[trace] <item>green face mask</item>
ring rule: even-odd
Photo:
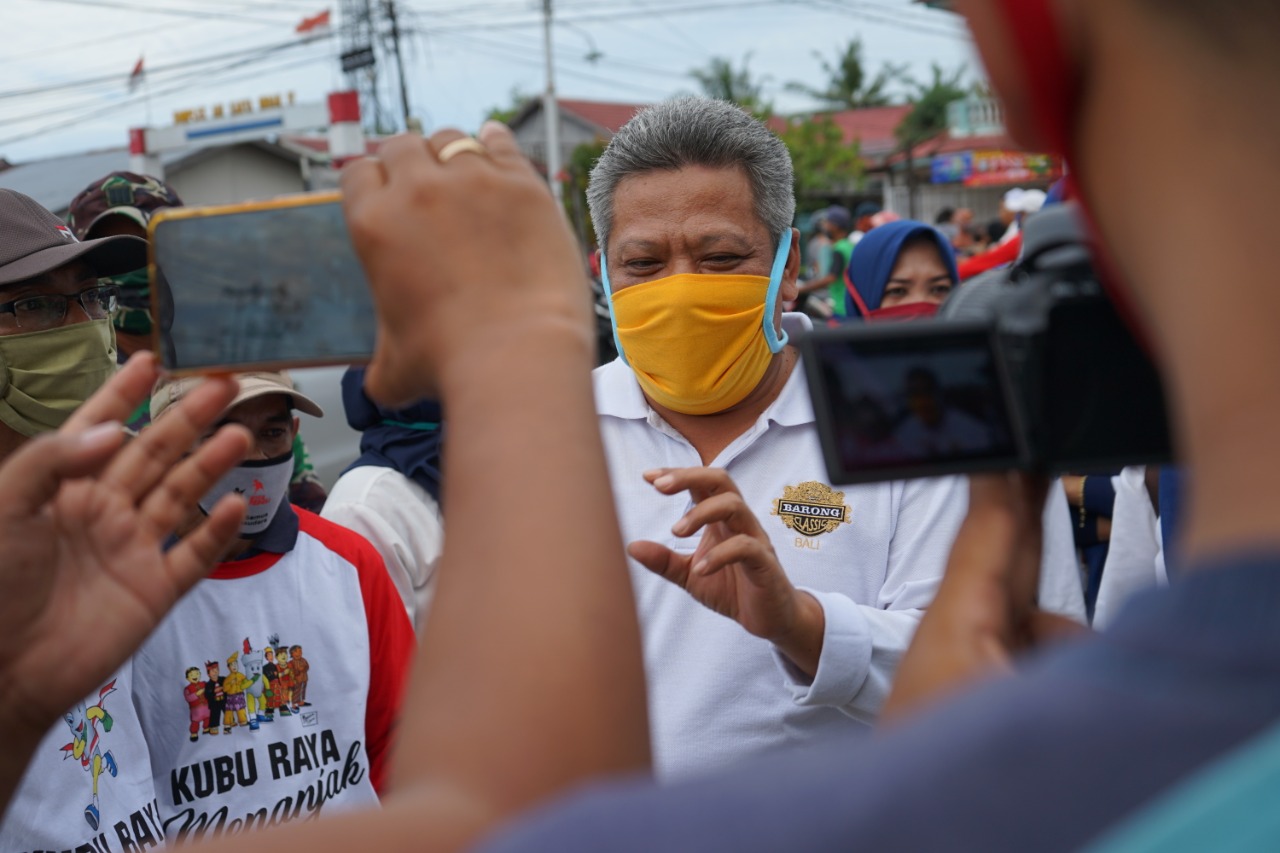
[[[42,331],[0,336],[0,421],[24,436],[30,437],[59,428],[76,409],[104,384],[117,368],[114,332],[108,319],[100,319]]]
[[[102,282],[116,285],[119,289],[118,306],[112,320],[117,331],[121,333],[145,336],[151,333],[150,299],[149,278],[146,268],[131,272],[101,279]]]

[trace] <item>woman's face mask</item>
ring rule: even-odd
[[[788,342],[785,333],[778,335],[774,320],[781,281],[790,250],[791,232],[788,228],[779,243],[770,276],[705,274],[681,274],[633,285],[611,295],[611,313],[617,347],[649,399],[673,411],[694,415],[715,414],[737,405],[757,387],[775,354]],[[607,270],[602,263],[602,276],[606,290],[610,290]]]

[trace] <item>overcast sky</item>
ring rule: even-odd
[[[342,0],[12,0],[1,0],[0,31],[5,36],[0,65],[0,156],[14,162],[126,144],[128,127],[171,125],[174,111],[293,91],[298,101],[322,101],[328,92],[347,86],[339,65]],[[785,88],[788,81],[823,82],[815,50],[831,58],[850,37],[861,36],[869,71],[886,62],[905,63],[923,80],[934,61],[949,69],[967,65],[971,78],[982,72],[959,18],[903,0],[686,0],[555,0],[557,92],[567,98],[647,102],[698,89],[688,72],[717,56],[748,63],[779,111],[798,111],[814,106],[808,99]],[[544,87],[540,2],[529,0],[398,0],[411,108],[430,131],[448,125],[474,131],[489,108],[510,104],[513,89],[532,95]],[[299,20],[327,8],[333,9],[333,37],[304,42],[292,34]],[[393,69],[381,64],[382,101],[399,121],[399,95]],[[141,56],[148,71],[145,84],[130,94],[127,76]]]

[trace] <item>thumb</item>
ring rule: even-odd
[[[648,570],[683,588],[687,584],[691,562],[690,557],[680,555],[657,543],[643,540],[630,543],[627,548],[627,553]]]
[[[122,445],[124,436],[120,422],[108,421],[74,434],[47,433],[27,442],[0,467],[0,514],[22,517],[33,515],[54,499],[65,480],[88,476],[100,471]]]

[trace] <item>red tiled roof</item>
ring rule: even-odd
[[[640,110],[648,105],[580,100],[558,99],[558,105],[561,110],[572,114],[611,133],[615,133]]]
[[[908,105],[901,105],[842,111],[829,114],[830,118],[842,131],[847,142],[860,140],[864,150],[884,147],[891,148],[897,144],[895,133],[896,129],[911,111],[912,107]]]
[[[1025,151],[1026,149],[1006,134],[989,135],[952,138],[949,133],[944,133],[916,147],[914,155],[917,159],[971,151],[995,150],[1010,151]],[[896,164],[903,162],[906,156],[900,152],[890,158],[889,162]]]
[[[911,111],[912,107],[908,105],[900,105],[823,113],[841,130],[845,144],[859,143],[863,158],[882,158],[897,148],[896,129]],[[776,117],[769,121],[770,128],[777,132],[784,127],[787,119]]]

